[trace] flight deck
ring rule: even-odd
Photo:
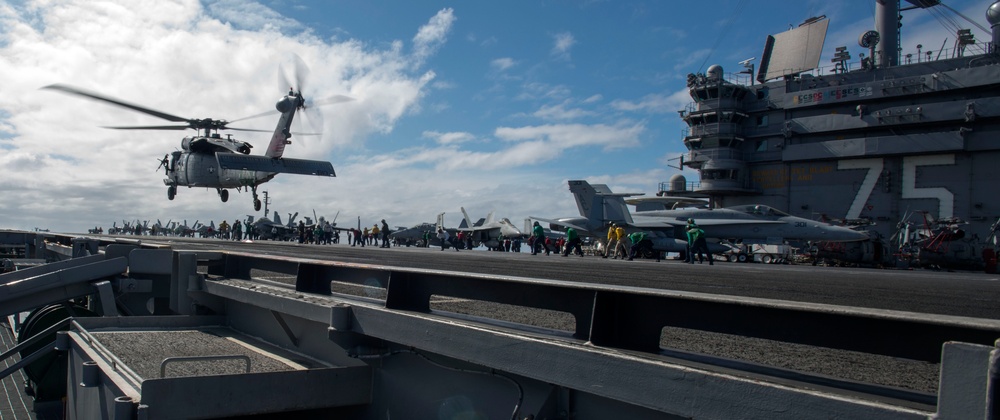
[[[375,412],[403,412],[402,404],[429,416],[456,404],[500,416],[573,412],[578,419],[624,412],[647,418],[742,416],[773,419],[777,410],[798,418],[829,415],[922,418],[950,410],[979,410],[947,401],[965,392],[953,383],[978,383],[954,367],[987,356],[1000,332],[1000,284],[995,276],[977,273],[724,263],[691,265],[675,261],[626,261],[587,257],[405,247],[383,248],[166,238],[70,238],[44,234],[46,252],[98,249],[100,253],[49,264],[67,268],[0,284],[0,296],[59,301],[68,294],[91,296],[97,316],[75,319],[69,329],[69,375],[84,375],[87,363],[130,366],[128,351],[108,341],[130,332],[149,338],[206,333],[217,339],[259,344],[240,346],[255,355],[285,354],[269,359],[292,369],[282,378],[261,379],[276,372],[241,371],[220,374],[209,367],[244,370],[240,357],[215,361],[214,356],[240,356],[228,350],[150,356],[158,367],[171,357],[205,357],[205,374],[184,374],[185,390],[222,382],[255,403],[240,409],[218,407],[219,394],[177,412],[177,417],[243,415],[258,413],[338,413],[351,418],[373,418]],[[171,369],[192,368],[184,362],[167,362],[163,374],[148,366],[131,376],[114,369],[99,369],[98,387],[116,384],[120,409],[136,415],[170,416],[170,392],[151,394],[159,375],[168,380]],[[317,381],[291,398],[259,397],[267,383],[304,383],[291,376],[304,375]],[[82,414],[97,396],[72,388],[74,405]],[[95,267],[116,264],[126,258],[128,275],[109,275]],[[329,392],[350,383],[372,393]],[[319,388],[325,397],[297,398]],[[421,378],[444,377],[441,382],[421,382]],[[711,402],[687,405],[688,398]],[[77,283],[93,291],[74,291]],[[111,297],[115,308],[100,302]]]

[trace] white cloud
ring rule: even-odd
[[[446,8],[439,11],[428,23],[421,27],[413,39],[414,47],[414,58],[418,64],[422,64],[424,60],[435,52],[447,40],[447,35],[456,19],[452,8]]]
[[[451,132],[445,133],[434,131],[426,131],[422,133],[422,137],[432,139],[438,143],[444,145],[457,144],[475,140],[475,136],[470,133],[464,132]]]
[[[626,121],[621,121],[615,125],[611,126],[603,124],[552,124],[537,126],[513,127],[500,127],[495,130],[495,136],[503,141],[541,143],[545,146],[552,147],[547,152],[555,155],[568,148],[586,146],[601,146],[606,150],[631,147],[639,145],[639,137],[645,130],[645,124]]]
[[[570,88],[564,85],[551,85],[546,83],[536,82],[525,83],[521,87],[521,91],[514,99],[521,100],[552,99],[564,99],[570,96],[571,92]]]
[[[504,71],[516,65],[516,61],[511,58],[507,57],[502,57],[504,58],[499,58],[492,60],[490,64],[492,69],[499,71]]]
[[[544,105],[534,113],[531,115],[546,120],[569,120],[587,117],[596,116],[595,112],[590,111],[578,108],[568,108],[569,101],[565,101],[555,105]]]
[[[682,109],[692,101],[688,89],[682,89],[668,95],[662,94],[652,94],[646,95],[637,101],[632,101],[619,99],[611,102],[612,107],[621,111],[653,113],[672,113]]]
[[[272,29],[282,31],[300,30],[304,29],[300,23],[292,19],[286,18],[268,7],[256,2],[245,0],[218,0],[207,2],[208,13],[224,22],[230,23],[241,29],[254,30],[263,30]]]
[[[569,32],[564,32],[553,35],[554,44],[550,54],[562,60],[570,60],[570,51],[572,47],[576,42],[574,36]]]
[[[420,111],[420,102],[436,77],[434,71],[417,67],[441,46],[454,19],[450,9],[441,10],[416,32],[413,54],[404,54],[401,41],[380,50],[358,40],[324,41],[260,4],[224,0],[203,6],[198,1],[129,0],[101,2],[75,1],[31,3],[18,10],[8,5],[0,6],[0,97],[6,98],[0,105],[0,187],[5,197],[0,202],[0,226],[27,229],[38,227],[77,231],[123,218],[221,219],[251,212],[249,193],[231,192],[230,203],[221,203],[215,189],[181,188],[174,201],[167,201],[162,170],[155,170],[159,157],[180,148],[180,138],[194,132],[106,130],[100,126],[154,125],[170,124],[157,118],[106,104],[37,88],[63,82],[185,118],[211,118],[231,120],[272,110],[275,99],[289,87],[278,84],[278,64],[289,65],[292,52],[309,65],[307,99],[346,94],[355,100],[323,107],[324,139],[294,136],[285,156],[332,160],[340,177],[329,179],[282,175],[262,186],[280,208],[303,209],[337,200],[348,177],[344,151],[361,149],[371,134],[391,132],[400,118]],[[255,144],[254,153],[263,153],[269,134],[233,132],[235,138]],[[232,124],[237,127],[273,130],[277,117],[263,117]],[[308,131],[297,116],[293,130]]]

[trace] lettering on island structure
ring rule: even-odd
[[[862,87],[844,88],[836,88],[828,90],[819,90],[792,96],[793,105],[798,105],[817,104],[823,102],[835,101],[839,100],[859,98],[872,96],[874,89],[870,86],[860,86]]]
[[[787,168],[776,168],[758,169],[751,171],[751,176],[753,181],[756,186],[762,189],[780,189],[787,188],[790,182],[795,183],[810,183],[815,180],[819,180],[818,176],[832,173],[835,169],[833,164],[813,164],[805,166],[798,166]]]

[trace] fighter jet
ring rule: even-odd
[[[289,214],[289,224],[283,224],[277,211],[275,211],[273,221],[265,217],[263,217],[252,222],[253,229],[255,229],[259,238],[265,240],[272,240],[287,241],[298,236],[294,223],[295,219],[299,213]]]
[[[687,250],[685,227],[691,219],[704,230],[708,238],[719,240],[741,241],[748,243],[782,244],[786,241],[830,241],[839,242],[860,241],[868,238],[866,233],[803,218],[792,216],[765,205],[747,205],[721,209],[697,208],[646,211],[630,214],[624,198],[643,194],[631,193],[615,194],[604,184],[591,185],[583,180],[571,180],[568,185],[576,200],[581,217],[575,217],[553,220],[531,217],[534,219],[547,222],[556,230],[563,230],[567,227],[573,227],[582,234],[603,238],[611,222],[625,226],[627,232],[644,231],[651,233],[655,251],[680,252]]]
[[[202,224],[196,226],[195,230],[201,238],[214,238],[219,234],[218,230],[214,224],[214,220],[210,221],[210,225],[206,225]]]
[[[439,246],[440,244],[436,236],[437,229],[443,226],[444,212],[437,215],[437,223],[426,222],[418,224],[408,228],[401,228],[389,234],[390,238],[405,246],[413,245],[422,247],[425,246]],[[429,232],[430,240],[430,244],[423,243],[425,232]],[[451,235],[455,233],[454,229],[448,229]]]
[[[501,245],[501,238],[517,239],[523,237],[523,233],[506,218],[494,221],[492,211],[485,218],[473,225],[466,211],[463,206],[461,210],[464,216],[466,227],[460,227],[459,230],[470,234],[473,241],[473,246],[478,246],[482,244],[492,251]]]
[[[195,228],[200,225],[197,220],[193,225],[190,225],[194,227],[189,227],[185,219],[183,224],[179,224],[176,222],[173,223],[177,226],[172,226],[172,231],[174,236],[185,237],[193,237],[195,232]]]

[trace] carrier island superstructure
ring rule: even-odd
[[[984,8],[993,33],[990,42],[977,41],[969,30],[959,30],[949,48],[916,46],[915,53],[902,54],[899,41],[900,13],[941,6],[938,1],[912,0],[902,8],[898,0],[875,0],[875,29],[859,34],[858,44],[865,50],[853,61],[847,46],[835,46],[831,55],[821,53],[829,20],[824,17],[812,18],[796,28],[767,38],[760,60],[741,62],[746,70],[727,77],[720,65],[710,66],[705,74],[689,74],[687,85],[694,102],[679,113],[688,126],[682,140],[689,151],[682,156],[681,165],[699,171],[701,181],[689,183],[680,174],[660,186],[660,195],[709,197],[717,207],[761,203],[807,218],[872,223],[866,228],[887,240],[897,229],[897,224],[908,215],[925,214],[937,220],[953,218],[969,223],[962,229],[985,237],[1000,214],[1000,77],[1000,1]],[[833,65],[832,70],[817,70],[821,57]]]

